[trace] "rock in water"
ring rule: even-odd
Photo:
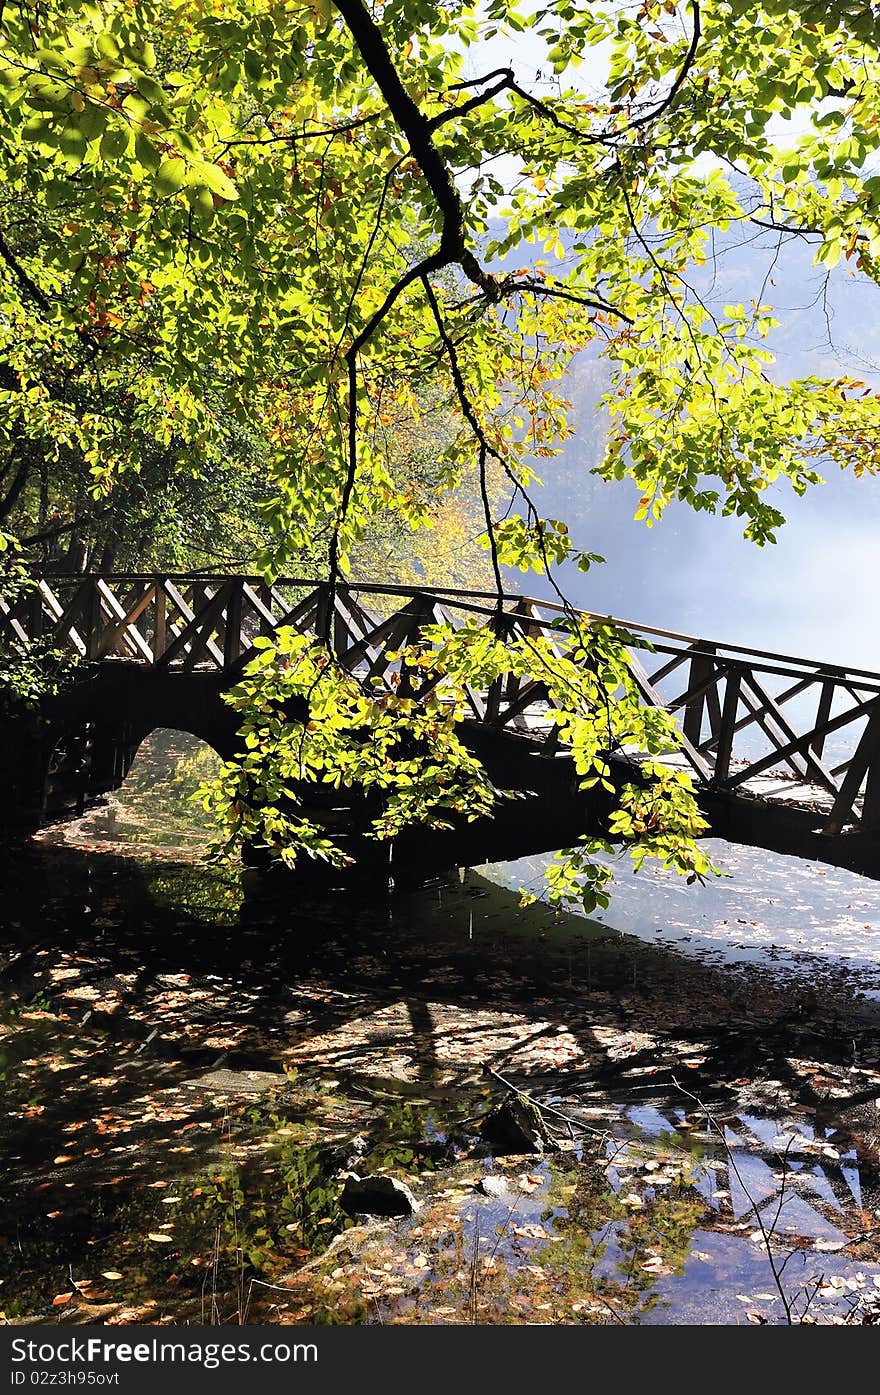
[[[353,1173],[347,1176],[339,1199],[341,1207],[351,1215],[362,1214],[389,1216],[402,1216],[416,1214],[420,1205],[407,1185],[395,1178],[383,1175],[369,1175],[362,1178]]]
[[[510,1196],[510,1187],[506,1178],[495,1175],[486,1175],[477,1183],[476,1190],[484,1195],[499,1198]]]
[[[506,1154],[543,1153],[545,1144],[550,1141],[539,1109],[521,1094],[510,1094],[485,1116],[481,1129],[482,1136],[496,1154]]]

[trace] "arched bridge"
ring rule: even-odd
[[[120,784],[144,736],[161,725],[193,732],[227,756],[236,748],[235,715],[220,699],[252,655],[254,640],[285,625],[331,637],[337,657],[357,675],[397,683],[396,653],[418,640],[425,624],[481,619],[502,634],[559,638],[560,606],[511,594],[499,615],[494,594],[422,588],[282,579],[270,586],[257,577],[220,575],[44,575],[17,597],[0,592],[0,639],[17,651],[47,641],[85,661],[71,690],[44,704],[43,747],[26,751],[18,736],[6,734],[6,794],[32,813],[57,816]],[[681,722],[681,760],[694,774],[701,805],[716,836],[821,860],[880,879],[880,674],[688,636],[616,619],[630,637],[630,665],[644,702],[670,709]],[[580,793],[541,684],[511,677],[468,695],[467,739],[500,786],[521,793],[490,822],[447,834],[431,834],[429,863],[450,865],[517,856],[570,844],[581,832],[602,828],[601,796]],[[616,780],[631,779],[633,753],[611,759]],[[584,623],[609,623],[612,617],[583,614]]]

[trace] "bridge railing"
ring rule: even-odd
[[[480,618],[498,627],[499,615],[495,593],[341,582],[336,588],[309,579],[283,578],[270,585],[256,575],[164,574],[38,575],[34,590],[0,600],[0,633],[21,646],[45,638],[93,662],[131,662],[173,672],[216,670],[232,675],[246,663],[255,639],[288,624],[306,633],[330,634],[338,658],[359,674],[396,684],[400,664],[388,656],[418,641],[425,624]],[[631,671],[646,703],[670,709],[680,721],[683,756],[701,785],[764,797],[774,795],[816,810],[817,824],[833,834],[855,825],[880,832],[880,674],[700,638],[579,611],[581,624],[613,623],[628,632]],[[540,682],[509,676],[484,692],[468,691],[471,721],[497,728],[549,752],[558,740],[558,729],[547,713],[547,693]],[[541,634],[566,648],[563,606],[514,595],[504,599],[502,632],[511,637]]]

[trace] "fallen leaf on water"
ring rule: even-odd
[[[113,1270],[109,1270],[107,1271],[102,1271],[102,1277],[110,1281],[117,1281],[122,1279],[123,1275],[119,1271]]]
[[[171,1243],[173,1239],[172,1235],[158,1232],[152,1232],[147,1234],[147,1239],[156,1243]]]
[[[672,1272],[670,1267],[665,1264],[658,1256],[642,1263],[640,1267],[644,1270],[652,1274],[658,1275]]]
[[[533,1176],[523,1175],[517,1178],[518,1185],[523,1191],[530,1192],[539,1188],[543,1183],[543,1179]]]

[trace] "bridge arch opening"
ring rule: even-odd
[[[89,818],[89,832],[97,841],[176,851],[189,855],[201,855],[211,841],[215,825],[193,797],[200,784],[214,777],[220,767],[221,757],[209,744],[188,732],[159,726],[141,740],[125,778],[116,790],[108,795],[106,804]]]

